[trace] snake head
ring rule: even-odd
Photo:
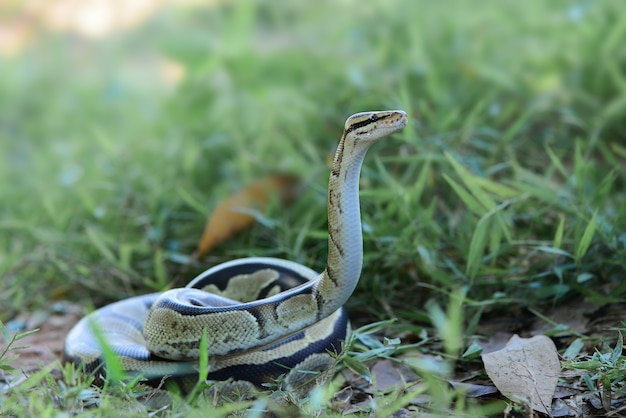
[[[401,130],[406,126],[408,120],[407,115],[404,111],[398,110],[387,110],[385,111],[374,111],[357,113],[349,117],[346,121],[344,129],[344,136],[349,136],[354,138],[355,142],[372,142]]]

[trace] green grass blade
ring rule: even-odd
[[[553,150],[550,146],[546,145],[545,147],[547,155],[548,155],[552,163],[557,169],[563,177],[567,178],[569,175],[562,162],[556,155]]]
[[[476,275],[479,268],[482,263],[484,252],[488,242],[490,229],[492,222],[490,216],[484,216],[478,222],[472,236],[468,253],[467,260],[466,273],[470,279],[473,279]]]
[[[494,194],[503,199],[510,199],[520,195],[520,191],[513,188],[493,181],[485,178],[475,177],[473,180],[479,187]]]
[[[575,254],[575,258],[576,262],[580,262],[587,252],[592,242],[596,229],[596,224],[597,210],[595,211],[591,219],[587,225],[576,247]]]
[[[96,321],[91,321],[89,325],[102,352],[102,359],[106,372],[106,376],[105,385],[110,385],[117,386],[122,382],[129,379],[129,377],[125,371],[119,358],[113,349],[109,341]]]
[[[95,229],[91,227],[87,227],[85,230],[87,236],[93,245],[99,252],[104,258],[113,264],[117,264],[117,258],[101,236]]]
[[[478,201],[459,184],[445,173],[443,176],[470,211],[479,216],[483,216],[487,211]]]
[[[454,170],[461,179],[465,185],[480,204],[487,210],[492,210],[496,205],[494,201],[488,195],[485,191],[483,191],[476,179],[478,178],[472,174],[456,161],[452,155],[446,152],[445,155],[447,159],[452,166]]]
[[[563,238],[565,221],[565,217],[561,215],[559,221],[559,223],[555,232],[555,235],[553,241],[553,247],[556,249],[561,249]]]

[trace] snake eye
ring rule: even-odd
[[[370,120],[375,122],[375,120],[376,122],[379,118],[377,114],[373,114],[370,116]]]

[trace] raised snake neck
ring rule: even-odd
[[[254,257],[230,261],[208,269],[182,289],[174,289],[160,295],[154,294],[134,297],[104,307],[82,319],[67,336],[64,355],[67,360],[84,365],[87,370],[98,370],[102,364],[102,349],[92,326],[100,330],[120,359],[125,370],[139,373],[158,382],[163,375],[185,378],[196,372],[196,360],[199,356],[199,343],[203,333],[207,334],[208,352],[213,361],[208,378],[219,379],[232,377],[260,384],[290,368],[309,370],[320,365],[319,356],[330,351],[338,351],[349,330],[347,315],[341,307],[352,293],[359,280],[363,256],[358,190],[360,171],[365,154],[372,143],[404,128],[408,118],[403,111],[361,112],[348,118],[331,169],[328,194],[328,220],[329,228],[327,268],[319,275],[305,266],[286,260]],[[245,304],[219,295],[228,287],[258,290]],[[257,287],[248,280],[253,277],[278,285],[281,293],[267,292],[266,285]],[[273,295],[255,301],[262,294]]]
[[[329,182],[328,209],[329,243],[327,267],[317,279],[269,298],[246,303],[225,300],[221,301],[193,289],[176,289],[166,292],[153,304],[145,323],[144,334],[149,351],[161,357],[173,360],[190,360],[198,358],[201,335],[186,333],[177,339],[172,331],[179,327],[188,327],[190,316],[197,323],[215,313],[220,313],[220,323],[211,325],[206,322],[209,356],[221,356],[266,346],[289,336],[325,318],[343,305],[355,289],[360,276],[362,264],[362,237],[359,204],[359,180],[362,163],[367,150],[375,141],[401,129],[406,125],[407,117],[403,111],[362,112],[347,119],[332,167]]]

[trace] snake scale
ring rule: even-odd
[[[403,129],[407,123],[407,115],[402,110],[359,112],[347,118],[331,169],[328,190],[328,256],[326,269],[320,274],[298,263],[274,258],[250,257],[220,264],[203,272],[185,287],[126,299],[100,308],[79,321],[67,336],[64,351],[65,360],[79,365],[89,372],[100,370],[103,364],[103,351],[99,342],[103,337],[116,354],[123,368],[130,374],[140,374],[151,384],[157,384],[164,378],[179,379],[197,377],[200,340],[206,334],[210,363],[209,380],[243,380],[259,386],[282,374],[323,368],[329,352],[338,353],[350,330],[347,315],[342,307],[354,290],[361,274],[363,254],[359,201],[359,177],[364,156],[371,145],[378,140]]]

